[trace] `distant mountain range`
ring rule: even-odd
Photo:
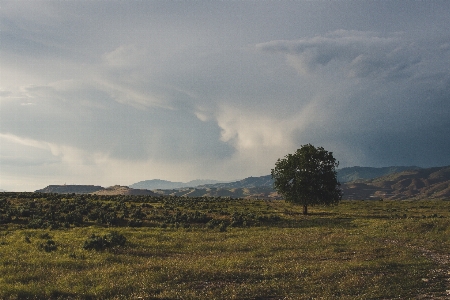
[[[361,167],[358,166],[354,167],[350,167],[337,170],[338,181],[342,183],[357,180],[364,180],[371,179],[407,170],[416,170],[421,168],[414,166],[409,167],[403,166],[397,166],[377,168],[369,167]],[[255,177],[249,177],[238,181],[225,183],[203,184],[204,185],[193,186],[199,189],[202,188],[231,189],[236,188],[244,188],[267,187],[273,187],[273,180],[270,174],[265,176]]]
[[[230,182],[222,182],[215,180],[195,180],[187,182],[174,182],[157,179],[141,181],[128,186],[132,189],[161,190],[170,190],[191,188],[202,189],[231,189],[242,188],[273,187],[273,181],[270,175],[256,177],[249,177],[238,181]],[[342,183],[363,179],[371,179],[390,174],[407,170],[416,170],[421,168],[415,167],[386,167],[382,168],[362,167],[357,166],[355,167],[344,168],[337,171],[338,175],[338,180]],[[45,188],[35,191],[46,193],[92,193],[106,188],[92,185],[50,185]]]
[[[450,166],[431,168],[421,168],[413,166],[411,167],[387,167],[383,168],[355,167],[345,168],[338,170],[338,179],[341,183],[345,199],[397,199],[420,198],[450,198]],[[117,194],[128,195],[165,195],[195,197],[212,197],[253,198],[279,199],[280,197],[273,188],[273,181],[270,175],[257,177],[249,177],[238,181],[225,183],[212,180],[197,180],[186,183],[160,180],[147,180],[133,184],[129,187],[117,186],[106,188],[99,186],[67,185],[51,185],[35,192],[54,193],[93,193],[101,195],[113,195]]]

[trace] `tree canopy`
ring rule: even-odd
[[[333,153],[327,151],[322,147],[315,147],[310,144],[301,146],[294,154],[286,154],[285,158],[276,160],[275,168],[270,172],[274,181],[274,188],[284,197],[286,201],[301,205],[303,205],[303,213],[307,215],[307,205],[313,205],[323,204],[325,205],[336,204],[342,199],[342,192],[340,188],[340,184],[337,180],[337,176],[336,169],[339,164],[333,156]]]

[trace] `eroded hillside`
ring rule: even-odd
[[[445,167],[439,167],[423,169],[410,170],[392,174],[378,178],[366,181],[358,181],[347,183],[342,186],[344,193],[344,199],[403,199],[414,198],[418,199],[433,198],[450,198],[450,166]]]

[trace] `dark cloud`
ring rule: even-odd
[[[294,151],[302,144],[311,143],[323,146],[335,153],[342,166],[429,165],[450,164],[447,157],[450,111],[450,37],[450,6],[447,1],[390,1],[381,6],[375,1],[335,1],[219,2],[207,1],[167,2],[163,1],[102,3],[98,2],[4,2],[0,11],[1,28],[0,125],[2,181],[0,188],[10,190],[9,186],[22,186],[29,182],[45,185],[63,178],[73,183],[120,184],[155,178],[183,181],[199,178],[232,179],[268,174],[276,159]]]
[[[310,142],[329,146],[336,149],[337,154],[343,157],[343,165],[370,165],[413,164],[427,166],[450,163],[444,152],[450,145],[448,137],[450,113],[450,70],[448,64],[442,62],[450,61],[450,57],[444,49],[446,44],[437,39],[418,39],[411,41],[399,33],[388,37],[382,37],[372,32],[337,31],[333,33],[308,39],[289,41],[275,41],[257,45],[258,49],[267,52],[286,55],[288,64],[299,71],[299,80],[313,78],[317,84],[315,100],[310,99],[316,108],[316,112],[308,115],[313,119],[304,126],[296,128],[292,134],[298,145]]]

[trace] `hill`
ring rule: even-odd
[[[214,188],[216,187],[208,188],[202,187],[193,188],[189,188],[166,190],[154,190],[154,192],[160,195],[166,195],[184,197],[224,197],[237,198],[268,199],[280,199],[279,195],[274,191],[272,187],[268,187],[260,186],[261,187],[241,188]]]
[[[109,195],[149,195],[153,196],[158,195],[153,192],[149,190],[143,189],[135,189],[124,186],[117,185],[106,188],[100,186],[88,185],[50,185],[45,188],[36,191],[34,192],[46,193],[69,194],[75,193],[76,194],[86,194]]]
[[[228,189],[245,188],[268,187],[273,187],[273,181],[270,175],[266,175],[262,176],[256,177],[251,176],[241,180],[230,182],[223,182],[212,180],[195,180],[187,182],[173,182],[159,179],[147,180],[142,181],[129,185],[130,188],[138,189],[159,190],[169,190],[190,188],[205,189]],[[356,166],[337,170],[338,176],[338,180],[342,183],[352,181],[359,179],[371,179],[401,171],[420,168],[413,166],[409,167],[401,166],[385,167],[381,168],[365,167]]]
[[[93,192],[92,194],[101,195],[142,195],[157,196],[157,194],[149,190],[143,189],[133,189],[126,186],[115,185],[104,189]]]
[[[88,185],[50,185],[42,189],[34,191],[36,192],[47,193],[57,193],[66,194],[64,193],[70,194],[68,193],[83,194],[92,193],[101,190],[105,189],[104,188],[100,186]]]
[[[227,189],[240,188],[244,188],[267,187],[272,187],[273,185],[273,180],[271,176],[272,175],[264,175],[266,176],[254,177],[249,177],[238,181],[226,183],[207,184],[205,185],[197,186],[197,188],[214,188],[221,189],[225,188]]]
[[[338,177],[342,185],[344,199],[403,199],[450,198],[450,166],[421,169],[417,167],[395,167],[377,168],[355,167],[338,170]],[[86,185],[51,185],[35,192],[50,193],[94,193],[100,195],[166,195],[190,197],[220,197],[243,198],[274,199],[281,198],[274,190],[271,175],[256,177],[249,177],[238,181],[225,183],[211,183],[205,184],[203,180],[198,180],[185,183],[160,180],[149,180],[134,184],[129,187],[121,186],[113,186],[106,189],[100,186]],[[141,186],[159,187],[157,188],[138,188]],[[178,187],[181,185],[190,185],[195,187]],[[358,179],[349,182],[345,181],[354,178]],[[203,184],[195,186],[196,182]],[[372,177],[381,174],[378,178]]]
[[[421,168],[414,166],[395,166],[375,168],[373,167],[364,167],[357,166],[351,167],[344,168],[337,170],[338,181],[342,183],[354,181],[359,179],[368,180],[384,176],[391,174],[405,171],[410,170],[416,170]]]
[[[356,181],[345,184],[342,186],[344,193],[344,199],[408,199],[413,198],[417,199],[446,198],[450,198],[450,166],[438,167],[422,169],[409,170],[391,174],[377,178],[365,181]]]
[[[146,180],[135,183],[130,185],[129,188],[140,189],[145,189],[149,190],[160,189],[175,189],[189,187],[194,187],[207,184],[212,184],[219,183],[219,181],[213,180],[194,180],[187,182],[173,182],[164,180],[156,179],[151,180]]]
[[[397,167],[375,168],[354,167],[338,170],[338,179],[341,175],[343,194],[343,199],[402,199],[417,198],[421,199],[430,198],[450,198],[450,166],[424,169],[416,167]],[[227,183],[209,184],[192,188],[188,188],[165,190],[155,190],[155,192],[161,195],[167,195],[193,197],[199,197],[203,196],[210,197],[253,198],[266,199],[277,199],[281,197],[273,190],[273,181],[270,175],[256,177],[249,177],[239,181]],[[348,182],[344,181],[352,178],[358,178],[354,181]],[[381,176],[376,178],[372,177],[381,174]],[[368,177],[368,181],[363,179]]]
[[[378,168],[370,167],[361,167],[357,166],[355,167],[350,167],[337,170],[338,181],[342,183],[348,182],[361,179],[372,179],[383,176],[407,170],[416,170],[421,168],[413,166],[395,166]],[[197,186],[197,188],[220,188],[224,189],[237,188],[244,188],[267,187],[273,187],[273,180],[270,174],[265,176],[255,177],[249,177],[238,181],[226,183],[208,184]]]

